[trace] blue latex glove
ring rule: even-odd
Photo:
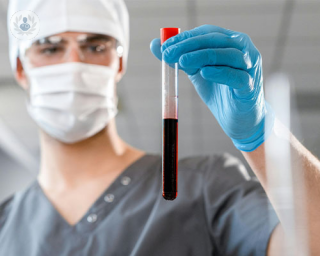
[[[254,150],[262,144],[267,137],[271,134],[274,121],[274,114],[271,108],[264,99],[263,87],[262,64],[262,59],[260,53],[246,34],[210,25],[203,25],[192,30],[183,32],[169,39],[161,46],[159,39],[154,39],[151,43],[150,47],[153,54],[160,60],[163,58],[168,64],[179,62],[179,68],[189,75],[188,76],[200,97],[209,108],[226,134],[230,137],[234,144],[239,150],[249,152]],[[267,123],[265,119],[269,119]]]

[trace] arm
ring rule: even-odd
[[[319,215],[320,209],[320,191],[319,187],[320,175],[320,162],[284,127],[277,121],[274,130],[274,131],[265,143],[252,152],[242,152],[247,161],[257,176],[260,182],[264,188],[280,219],[282,224],[276,228],[270,240],[268,256],[283,255],[280,250],[286,250],[283,248],[285,235],[286,217],[280,209],[281,207],[275,198],[268,185],[266,163],[266,143],[271,143],[271,145],[276,145],[285,144],[289,145],[291,152],[291,160],[293,184],[298,184],[304,182],[303,186],[294,186],[295,195],[300,195],[304,193],[307,200],[300,196],[296,197],[295,205],[295,209],[303,209],[307,221],[305,226],[305,221],[297,219],[296,231],[306,233],[309,239],[308,244],[310,255],[320,255],[320,219]],[[282,168],[280,165],[273,165],[274,172],[281,172]],[[297,233],[298,238],[302,234]],[[304,187],[305,191],[299,191],[303,189]]]
[[[320,226],[318,214],[320,207],[319,193],[317,187],[319,183],[319,162],[287,131],[281,134],[279,127],[274,128],[275,117],[271,106],[265,101],[263,87],[262,57],[248,35],[238,32],[211,25],[203,25],[192,30],[184,32],[167,40],[160,48],[159,38],[151,42],[151,50],[159,59],[163,58],[168,63],[178,63],[180,69],[186,73],[200,97],[210,110],[226,134],[232,141],[236,148],[242,151],[244,155],[261,182],[276,210],[282,223],[274,232],[270,244],[269,255],[278,255],[272,252],[276,246],[276,251],[283,242],[284,233],[282,227],[287,227],[288,222],[283,212],[279,211],[281,204],[277,203],[268,188],[265,165],[266,157],[264,150],[266,138],[276,144],[281,143],[290,146],[292,153],[292,165],[295,185],[294,189],[296,209],[305,209],[309,218],[308,227],[311,228],[307,232],[311,236],[309,245],[313,255],[320,255],[320,246],[316,246],[317,234]],[[306,203],[300,198],[303,192],[296,184],[301,182],[299,176],[301,169],[298,160],[301,160],[304,184],[307,188],[306,194],[308,199]],[[301,234],[305,228],[303,221],[298,220],[296,226]],[[275,169],[281,172],[281,163]],[[278,184],[280,188],[286,184]],[[275,182],[280,181],[275,178]]]

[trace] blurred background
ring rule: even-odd
[[[152,153],[161,154],[162,125],[161,114],[161,63],[150,53],[149,44],[152,39],[159,36],[160,27],[180,27],[182,31],[204,24],[212,24],[247,33],[262,54],[265,80],[276,72],[283,72],[291,78],[293,91],[292,102],[292,130],[307,148],[319,158],[320,154],[320,0],[314,0],[173,0],[126,0],[130,16],[131,41],[127,73],[118,86],[120,112],[117,117],[118,130],[123,139],[134,146]],[[0,202],[16,191],[24,188],[34,180],[37,175],[40,155],[37,128],[26,112],[24,91],[15,82],[9,64],[6,19],[8,0],[0,0],[0,165]],[[228,152],[245,161],[218,125],[211,113],[200,99],[184,73],[180,71],[179,92],[180,109],[179,114],[179,158],[194,155]]]

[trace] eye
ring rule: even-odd
[[[94,53],[101,53],[105,52],[106,48],[105,45],[101,44],[91,44],[86,46],[87,51]]]
[[[59,52],[60,50],[61,52],[61,48],[60,48],[56,46],[52,46],[50,47],[46,47],[40,50],[41,54],[48,55],[53,55]]]

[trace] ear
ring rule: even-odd
[[[121,79],[123,75],[124,71],[123,64],[123,57],[120,57],[119,60],[119,67],[118,72],[116,76],[116,82],[118,83]]]
[[[28,87],[28,82],[27,77],[25,72],[21,61],[19,57],[17,57],[17,63],[15,77],[19,85],[25,90],[27,90],[29,86]]]

